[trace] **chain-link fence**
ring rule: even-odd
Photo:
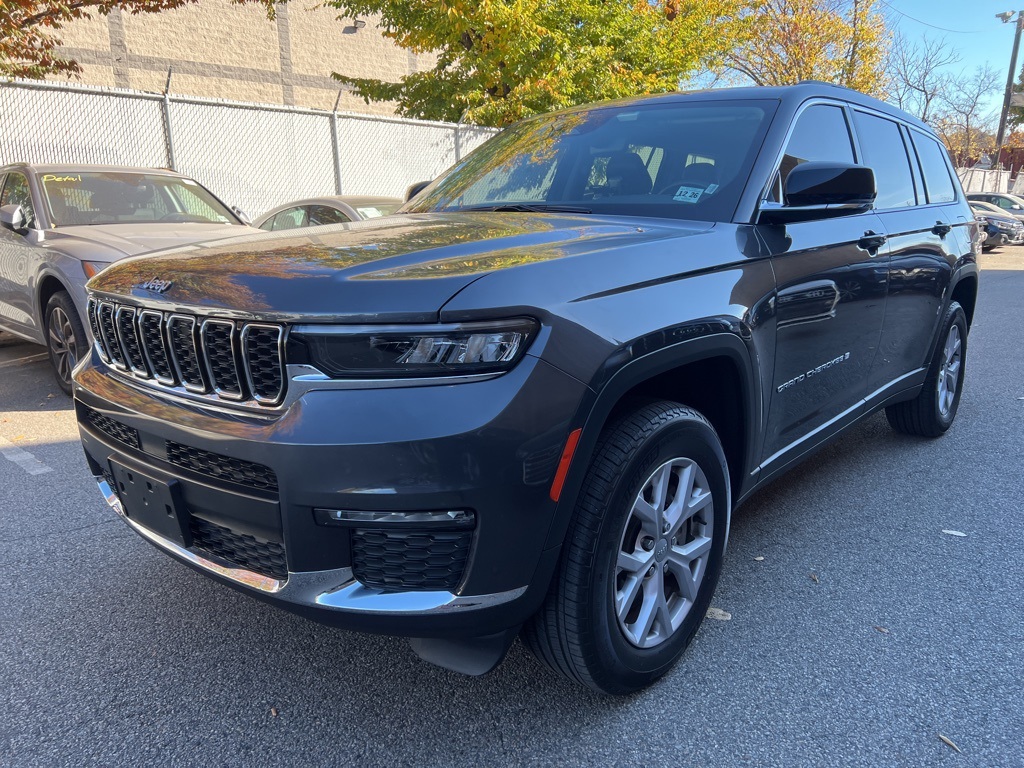
[[[200,181],[225,201],[255,216],[273,207],[300,198],[333,194],[402,196],[407,186],[436,176],[496,132],[480,127],[260,104],[218,101],[174,94],[169,89],[163,94],[41,82],[0,80],[0,166],[12,162],[91,163],[170,168]]]

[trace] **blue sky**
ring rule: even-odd
[[[1024,10],[1024,0],[911,0],[879,0],[879,4],[892,29],[901,31],[907,38],[918,39],[923,33],[932,39],[944,38],[959,54],[962,60],[951,68],[956,73],[963,71],[971,74],[977,67],[989,64],[1000,74],[1000,88],[990,101],[990,110],[996,111],[1000,108],[1005,80],[1008,71],[1015,24],[1002,22],[994,16],[999,12]],[[1023,51],[1017,61],[1018,72],[1024,60]]]

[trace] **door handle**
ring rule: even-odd
[[[880,247],[886,243],[887,239],[887,235],[878,234],[871,230],[867,230],[864,234],[858,241],[858,246],[863,249],[868,251],[872,256],[876,253]]]
[[[935,225],[932,229],[932,233],[937,235],[943,237],[947,234],[952,230],[952,226],[941,221],[937,221]]]

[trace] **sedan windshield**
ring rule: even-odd
[[[198,183],[189,179],[165,175],[125,172],[71,172],[37,174],[54,226],[95,225],[129,223],[200,223],[239,224],[238,220],[229,210]]]
[[[538,117],[513,126],[481,146],[434,183],[405,208],[406,212],[451,211],[504,211],[590,213],[726,221],[732,218],[755,156],[776,106],[772,101],[665,101],[643,105],[604,106]]]

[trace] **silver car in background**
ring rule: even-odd
[[[267,211],[255,221],[254,226],[267,231],[277,231],[305,227],[344,223],[369,219],[393,214],[405,203],[399,198],[372,196],[323,196],[288,203]]]
[[[116,166],[19,164],[0,167],[0,329],[47,346],[59,386],[69,394],[71,370],[90,343],[81,318],[86,317],[85,282],[113,261],[159,250],[258,232],[244,223],[244,215],[228,206],[194,180],[170,171]]]

